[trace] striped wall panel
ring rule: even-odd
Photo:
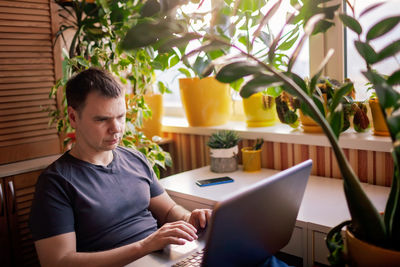
[[[309,145],[305,145],[264,141],[262,152],[262,167],[271,169],[282,170],[308,159],[313,159],[313,165],[312,174],[314,175],[341,179],[341,174],[334,155],[332,149],[328,147]],[[385,186],[391,186],[394,165],[390,153],[386,152],[369,151],[363,150],[344,149],[344,152],[350,163],[353,169],[358,176],[361,182]],[[171,133],[164,133],[164,136],[173,140],[173,162],[172,173],[177,173],[190,170],[208,165],[210,161],[209,156],[209,150],[206,144],[208,140],[209,136],[189,134]],[[252,145],[256,140],[241,140],[239,144],[239,148]],[[241,155],[239,155],[239,163],[241,163]]]

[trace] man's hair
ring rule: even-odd
[[[79,112],[83,109],[88,94],[92,92],[96,92],[103,96],[111,98],[116,98],[122,95],[123,89],[119,82],[117,82],[109,72],[96,68],[92,67],[88,69],[81,72],[69,79],[66,86],[66,92],[67,104]]]

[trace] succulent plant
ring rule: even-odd
[[[237,145],[240,139],[239,135],[234,131],[230,130],[222,130],[212,134],[207,144],[210,148],[216,149],[223,148],[229,148],[233,147]]]

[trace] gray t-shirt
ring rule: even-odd
[[[81,252],[102,251],[132,243],[142,239],[157,230],[157,223],[148,208],[150,199],[165,192],[159,183],[146,159],[142,153],[117,146],[113,151],[114,159],[107,167],[91,164],[73,157],[67,152],[45,170],[39,177],[30,216],[30,228],[34,241],[61,234],[76,231],[77,251]]]

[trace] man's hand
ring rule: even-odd
[[[150,235],[146,238],[140,241],[142,244],[142,246],[148,253],[162,249],[166,246],[170,244],[182,245],[185,244],[185,240],[192,241],[198,238],[196,234],[197,230],[193,225],[187,222],[181,220],[176,222],[166,223],[155,232]]]
[[[188,222],[198,229],[204,229],[210,221],[212,213],[212,210],[208,209],[196,209],[192,211],[188,220]]]

